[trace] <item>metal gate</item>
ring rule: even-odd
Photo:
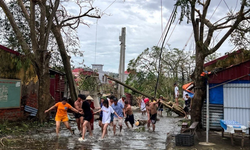
[[[223,87],[224,107],[224,119],[227,120],[234,120],[248,127],[250,126],[250,84],[248,83],[239,83],[231,84],[233,83],[229,84],[225,84]]]

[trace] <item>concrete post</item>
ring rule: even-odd
[[[124,80],[125,64],[125,43],[126,33],[126,29],[124,26],[122,29],[121,36],[119,37],[120,43],[121,41],[120,48],[120,57],[119,72],[119,80],[124,83],[125,82]],[[119,85],[118,89],[118,93],[120,96],[124,95],[124,87],[121,85]]]

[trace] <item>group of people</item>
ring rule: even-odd
[[[102,135],[100,139],[101,140],[106,136],[108,131],[107,129],[109,125],[114,128],[113,129],[114,136],[116,133],[116,126],[118,125],[120,130],[120,134],[121,134],[124,117],[125,119],[125,125],[129,128],[128,121],[133,129],[134,122],[134,117],[132,109],[130,104],[126,101],[126,97],[124,94],[120,100],[113,96],[107,97],[101,97],[100,103],[101,107],[96,109],[98,111],[94,112],[93,98],[90,96],[87,97],[82,94],[78,94],[78,98],[75,102],[73,107],[67,102],[67,98],[63,98],[62,101],[57,103],[53,106],[45,111],[46,113],[53,109],[57,108],[57,112],[55,117],[56,125],[56,133],[58,137],[61,121],[65,124],[66,128],[73,134],[74,134],[69,124],[69,118],[67,112],[70,108],[75,114],[77,125],[79,131],[81,136],[82,137],[77,140],[82,141],[86,140],[85,135],[88,130],[89,136],[92,137],[94,132],[92,132],[93,128],[94,114],[99,113],[99,125],[102,130]]]
[[[94,129],[93,125],[94,119],[94,114],[99,113],[99,125],[102,131],[101,141],[107,134],[108,130],[108,126],[113,129],[113,134],[116,135],[116,127],[119,126],[120,135],[121,134],[123,123],[124,121],[128,129],[129,127],[128,121],[132,129],[135,122],[134,121],[134,117],[132,109],[130,104],[126,100],[126,96],[124,95],[119,100],[114,96],[105,97],[101,97],[100,104],[101,108],[96,108],[97,111],[94,112],[95,108],[94,106],[93,99],[91,96],[86,97],[85,95],[79,94],[77,99],[74,104],[74,107],[67,103],[67,98],[63,98],[62,101],[57,103],[53,106],[45,111],[46,113],[53,109],[57,108],[57,112],[55,117],[56,125],[56,133],[58,137],[61,121],[65,124],[66,128],[73,134],[74,134],[69,124],[69,120],[67,112],[69,108],[73,111],[76,119],[77,125],[79,131],[81,136],[82,137],[77,140],[81,141],[85,141],[85,135],[88,130],[90,138],[93,134],[92,130]],[[145,98],[143,97],[139,103],[141,109],[142,115],[147,114],[147,126],[150,131],[150,124],[155,132],[155,125],[157,121],[157,112],[162,116],[163,106],[161,102],[164,96],[160,95],[159,100],[150,102],[149,98]],[[185,94],[184,101],[185,99],[185,106],[184,110],[187,115],[188,111],[189,113],[191,100],[188,94]],[[177,84],[175,84],[175,95],[176,103],[178,106],[178,98],[179,94]]]

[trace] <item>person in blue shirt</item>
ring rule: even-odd
[[[116,132],[116,125],[118,124],[120,127],[120,133],[121,135],[122,126],[123,122],[124,106],[122,103],[118,102],[118,99],[117,98],[113,98],[114,103],[111,105],[113,109],[117,114],[117,116],[115,113],[113,123],[113,131],[115,136]]]

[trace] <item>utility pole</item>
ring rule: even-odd
[[[119,36],[119,41],[121,42],[120,47],[120,57],[119,72],[119,80],[123,83],[124,83],[124,79],[125,63],[125,45],[126,33],[126,29],[124,26],[122,29],[121,36]],[[124,96],[124,87],[121,85],[119,85],[118,89],[118,93],[120,96],[120,98],[123,94]]]

